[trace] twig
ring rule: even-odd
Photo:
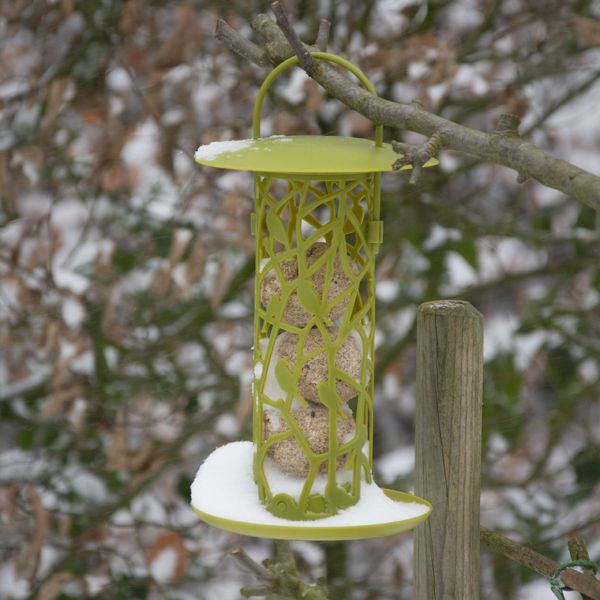
[[[518,136],[518,128],[520,124],[521,120],[518,116],[513,114],[507,113],[503,113],[499,117],[494,133],[498,135],[511,136]]]
[[[328,93],[377,124],[413,131],[426,136],[439,132],[444,146],[515,170],[525,177],[533,179],[548,187],[558,190],[595,209],[600,211],[600,177],[545,152],[540,148],[516,136],[503,136],[472,129],[430,113],[417,106],[388,101],[371,95],[327,64],[319,62],[317,71],[310,74]],[[263,38],[265,52],[273,64],[277,64],[296,53],[278,26],[267,15],[257,15],[250,24]],[[227,45],[235,52],[239,44],[226,41]],[[308,53],[311,48],[303,46],[303,53]]]
[[[588,560],[590,559],[588,551],[586,547],[585,543],[582,538],[575,537],[568,540],[568,546],[570,555],[573,560]],[[583,573],[590,576],[593,575],[593,571],[591,569],[587,569],[583,568]],[[584,594],[582,594],[582,600],[591,600],[591,597]]]
[[[142,103],[154,122],[156,126],[164,136],[167,133],[166,128],[160,113],[154,104],[150,99],[143,88],[138,82],[138,77],[133,69],[128,65],[126,61],[119,58],[117,58],[121,67],[127,72],[130,80],[132,89]],[[176,146],[177,150],[186,156],[191,163],[195,164],[193,153],[184,147],[182,146]]]
[[[160,464],[142,480],[119,496],[115,502],[95,506],[93,511],[85,514],[85,518],[81,521],[86,523],[83,531],[74,538],[71,548],[64,556],[54,563],[49,571],[38,581],[34,582],[29,598],[39,600],[43,598],[42,591],[46,583],[50,581],[55,574],[70,567],[73,563],[75,553],[81,552],[82,543],[92,535],[98,525],[110,523],[111,517],[120,509],[126,507],[166,470],[173,468],[174,458],[178,456],[181,450],[188,442],[190,438],[197,434],[199,423],[195,420],[191,420],[173,443],[166,445],[163,454],[172,458],[165,460]],[[203,420],[203,425],[211,426],[216,420],[219,414],[215,411]],[[233,403],[233,395],[228,401]]]
[[[404,166],[411,165],[413,169],[409,183],[415,185],[421,174],[423,165],[437,154],[442,146],[442,140],[439,133],[435,132],[426,142],[420,145],[412,145],[396,141],[392,141],[392,148],[396,152],[404,155],[393,163],[393,170],[398,170]]]
[[[557,562],[486,528],[481,528],[480,536],[481,542],[491,550],[500,554],[511,560],[532,570],[546,578],[551,578],[559,565]],[[586,595],[592,600],[600,600],[600,581],[593,577],[578,572],[572,569],[565,569],[561,575],[562,581],[572,589]]]
[[[326,51],[328,46],[330,33],[331,23],[328,19],[323,18],[320,22],[316,40],[314,45],[322,51]]]
[[[275,560],[265,560],[262,566],[257,563],[240,548],[236,548],[231,553],[244,567],[256,575],[263,585],[247,586],[241,589],[242,597],[254,597],[261,596],[269,600],[296,598],[302,598],[306,600],[328,600],[328,595],[325,587],[319,584],[310,584],[303,581],[298,575],[296,562],[288,541],[277,541],[275,547]]]
[[[229,48],[244,58],[260,66],[267,67],[271,65],[269,59],[265,50],[242,36],[222,19],[218,19],[216,25],[215,36]]]
[[[470,35],[468,37],[462,45],[460,53],[461,57],[465,57],[467,55],[476,47],[477,43],[483,34],[489,32],[495,17],[502,6],[502,0],[493,0],[486,11],[483,20],[477,29]]]
[[[297,574],[296,564],[289,541],[283,540],[276,540],[275,545],[276,561],[284,568],[294,573],[292,574]]]
[[[245,598],[266,596],[270,592],[270,588],[266,586],[246,586],[240,589],[241,595]]]
[[[241,548],[236,548],[230,554],[243,566],[256,575],[259,580],[270,583],[272,579],[271,573],[268,570],[257,563]]]
[[[277,23],[292,48],[299,59],[301,67],[311,76],[315,74],[318,68],[318,64],[312,56],[309,51],[299,38],[292,25],[283,6],[280,1],[276,0],[271,6],[276,18]]]
[[[553,531],[551,536],[545,537],[540,540],[547,544],[563,538],[568,534],[572,535],[578,532],[584,531],[590,527],[600,523],[600,513],[596,513],[573,526],[569,526],[568,531]]]
[[[579,97],[593,85],[597,82],[600,77],[600,71],[595,71],[591,76],[580,84],[568,90],[563,97],[553,104],[547,107],[538,117],[538,118],[525,129],[522,135],[525,136],[534,131],[548,120],[547,119],[570,102]]]

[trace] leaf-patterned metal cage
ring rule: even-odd
[[[254,354],[255,367],[253,440],[256,446],[254,473],[261,499],[274,514],[295,519],[315,518],[331,515],[359,500],[361,479],[371,480],[373,413],[374,266],[376,243],[369,242],[365,223],[374,212],[376,175],[327,180],[285,179],[281,197],[277,195],[278,181],[270,176],[257,175],[256,217],[257,259]],[[274,493],[264,465],[270,453],[278,468],[306,478],[298,499],[284,493]],[[315,479],[322,471],[328,475],[323,491],[315,491]],[[340,477],[340,468],[351,473],[351,477]]]
[[[273,514],[292,519],[313,519],[328,516],[359,501],[362,480],[371,481],[373,424],[373,376],[375,287],[375,256],[383,226],[379,220],[380,172],[367,173],[307,174],[255,174],[255,214],[252,231],[256,237],[256,270],[254,344],[255,369],[253,422],[254,474],[261,500]],[[275,489],[265,465],[270,454],[278,468],[305,479],[297,497]],[[264,96],[277,75],[298,62],[294,57],[272,72],[259,91],[254,113],[254,138],[260,137],[260,115]],[[371,93],[376,93],[370,82],[355,66],[336,59],[354,73]],[[376,147],[382,144],[382,126],[376,127]],[[319,473],[325,473],[326,482],[316,486]]]

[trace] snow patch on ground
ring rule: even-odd
[[[382,456],[376,460],[376,467],[384,481],[389,482],[393,481],[398,477],[405,476],[411,473],[414,468],[415,448],[411,446],[409,447],[402,447],[397,449]]]
[[[166,547],[160,551],[154,560],[150,563],[150,571],[152,576],[156,581],[165,583],[171,581],[174,577],[178,558],[176,550],[170,547]]]
[[[74,298],[68,296],[65,300],[61,308],[61,312],[63,319],[68,326],[72,328],[79,328],[85,317],[85,310],[82,304]]]
[[[4,596],[2,597],[14,599],[29,598],[30,596],[30,585],[28,581],[23,578],[20,578],[14,563],[7,562],[0,566],[0,591],[9,592],[11,596]]]

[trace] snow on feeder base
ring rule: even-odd
[[[252,216],[252,232],[256,238],[256,272],[254,332],[253,443],[233,443],[216,450],[201,467],[192,488],[192,506],[204,520],[215,526],[250,535],[296,539],[347,539],[385,535],[412,528],[428,516],[432,506],[413,495],[378,488],[372,480],[375,290],[375,258],[384,228],[380,216],[380,172],[390,171],[398,156],[383,140],[382,126],[377,126],[375,140],[328,136],[275,136],[260,139],[260,115],[264,96],[277,75],[299,62],[294,56],[273,69],[260,88],[254,111],[253,139],[214,143],[199,148],[195,159],[203,165],[254,172],[255,211]],[[372,94],[376,92],[364,74],[345,59],[317,51],[313,57],[334,62],[350,70]]]
[[[268,512],[258,498],[257,487],[252,476],[252,466],[254,447],[251,442],[233,442],[219,448],[208,457],[199,470],[192,487],[192,505],[196,513],[207,523],[215,527],[245,535],[275,539],[325,541],[358,539],[390,535],[411,529],[427,518],[431,511],[431,505],[426,501],[411,494],[380,488],[374,483],[361,485],[361,498],[357,503],[333,516],[312,521],[284,519]],[[291,495],[298,492],[299,480],[273,469],[272,480]],[[317,477],[317,485],[326,484],[326,477]]]

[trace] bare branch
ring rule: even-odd
[[[318,64],[312,56],[309,51],[299,38],[292,25],[283,6],[280,1],[276,0],[271,6],[279,27],[284,34],[289,44],[293,49],[295,54],[298,56],[301,67],[311,76],[317,72]]]
[[[547,578],[551,578],[559,565],[555,561],[509,539],[502,535],[481,527],[481,542],[491,550],[500,554],[513,561],[530,569]],[[572,589],[588,596],[593,600],[600,600],[600,581],[593,577],[578,572],[573,569],[565,569],[561,574],[562,581]]]
[[[422,169],[426,162],[437,155],[442,146],[442,140],[439,133],[435,132],[426,142],[420,145],[412,145],[396,141],[392,141],[392,146],[394,151],[404,155],[393,164],[394,170],[399,170],[404,166],[411,165],[413,169],[411,175],[409,182],[412,185],[416,184],[421,175]]]
[[[331,95],[377,124],[413,131],[429,137],[437,131],[445,147],[477,157],[482,160],[506,166],[520,173],[522,178],[533,179],[548,187],[558,190],[595,209],[600,211],[600,177],[545,152],[540,148],[516,136],[487,133],[466,127],[440,117],[412,104],[402,104],[374,97],[326,63],[319,63],[319,69],[310,75]],[[275,65],[296,53],[277,25],[267,15],[257,15],[250,24],[264,40],[267,54]],[[306,51],[317,48],[305,47]]]
[[[317,48],[322,51],[326,51],[328,46],[330,33],[331,23],[328,19],[323,18],[320,22],[317,36],[315,44]]]
[[[568,546],[570,555],[572,560],[590,560],[590,557],[587,548],[583,539],[581,538],[575,537],[568,540]],[[583,573],[587,575],[593,576],[593,569],[583,569]],[[590,600],[592,598],[582,593],[582,600]]]
[[[240,589],[241,594],[244,598],[259,597],[265,597],[271,590],[271,588],[266,586],[246,586]]]
[[[259,66],[266,67],[271,66],[267,53],[261,48],[241,35],[234,29],[227,24],[224,20],[218,19],[216,24],[215,35],[218,39],[224,43],[228,48],[249,61]]]
[[[294,574],[297,574],[295,559],[289,541],[283,540],[277,540],[275,543],[276,559],[278,563],[282,565],[285,569]]]
[[[412,185],[416,185],[420,179],[422,172],[422,165],[420,164],[415,164],[413,167],[410,178],[409,179],[409,184]]]
[[[242,548],[236,548],[231,551],[231,555],[247,569],[256,575],[259,580],[270,583],[272,578],[270,572],[252,559]]]
[[[509,136],[511,135],[518,136],[518,128],[520,124],[521,119],[516,115],[507,113],[503,113],[499,117],[494,133],[501,135],[505,135]]]
[[[231,553],[244,567],[256,575],[263,585],[247,586],[241,589],[242,596],[247,597],[263,596],[270,600],[276,600],[294,597],[303,598],[307,600],[327,600],[328,595],[325,587],[319,584],[310,584],[303,581],[298,575],[296,562],[289,541],[277,541],[275,546],[276,554],[275,560],[264,560],[262,566],[257,563],[240,548],[234,549]]]

